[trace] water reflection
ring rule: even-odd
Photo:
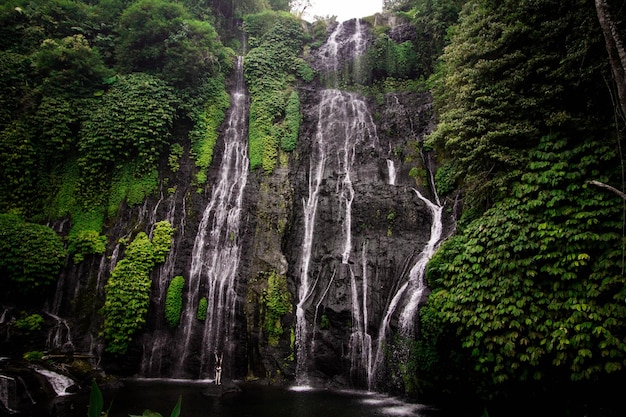
[[[126,417],[130,415],[141,415],[145,409],[150,409],[168,417],[179,396],[182,396],[182,411],[181,416],[186,417],[367,417],[403,416],[426,417],[445,417],[443,413],[431,407],[419,404],[406,403],[396,398],[377,393],[348,390],[333,391],[303,386],[298,386],[288,389],[257,384],[238,384],[241,389],[239,393],[225,394],[220,397],[209,397],[201,393],[210,381],[160,380],[127,380],[123,389],[104,392],[105,409],[111,404],[110,417]],[[85,416],[86,404],[77,396],[73,399],[65,397],[66,401],[74,402],[70,408],[66,402],[64,409],[75,411],[76,416]]]

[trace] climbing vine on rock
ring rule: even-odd
[[[145,232],[140,232],[126,249],[124,259],[120,260],[112,271],[108,282],[105,287],[106,299],[102,311],[104,319],[103,335],[107,343],[106,350],[111,353],[121,355],[126,352],[134,334],[145,324],[149,304],[151,283],[150,274],[155,265],[164,261],[165,257],[170,248],[173,229],[167,220],[156,224],[152,242]]]
[[[298,97],[293,88],[297,77],[307,77],[310,82],[313,74],[308,65],[299,56],[306,38],[299,20],[289,13],[279,12],[264,12],[259,14],[246,16],[245,28],[250,37],[251,50],[244,61],[245,76],[248,83],[251,97],[249,134],[250,150],[250,165],[252,169],[261,167],[267,172],[271,172],[278,162],[279,147],[286,151],[292,151],[295,147],[298,132],[293,130],[299,126],[300,113]]]
[[[463,232],[446,243],[429,264],[428,279],[433,291],[421,316],[425,342],[434,348],[423,351],[438,352],[440,358],[465,356],[470,358],[476,372],[489,378],[491,384],[519,381],[547,379],[564,373],[574,380],[586,380],[623,370],[626,359],[626,278],[623,273],[622,200],[585,184],[589,176],[603,178],[602,167],[617,166],[613,150],[602,141],[588,140],[582,143],[549,136],[543,138],[537,150],[530,153],[528,165],[511,190],[511,196],[497,203],[481,217],[469,224]],[[453,355],[448,340],[460,340],[458,351]]]
[[[150,75],[138,73],[120,77],[82,126],[80,131],[79,148],[80,155],[78,163],[81,174],[81,189],[88,202],[102,203],[101,196],[105,189],[113,168],[122,161],[128,161],[136,158],[142,162],[137,168],[140,173],[146,172],[155,167],[158,159],[169,143],[170,131],[176,112],[175,104],[176,100],[172,89],[163,82]]]

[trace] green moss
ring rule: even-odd
[[[182,303],[183,289],[185,281],[181,275],[174,277],[169,286],[166,294],[165,307],[165,317],[168,324],[171,328],[177,327],[179,323],[182,310]]]
[[[226,112],[230,104],[230,98],[226,90],[223,79],[219,78],[209,80],[208,92],[208,98],[203,110],[196,114],[194,117],[195,124],[193,129],[190,133],[191,143],[191,154],[199,171],[196,178],[199,184],[204,184],[206,181],[206,172],[212,161],[214,149],[216,143],[219,135],[219,128],[225,118]]]
[[[207,316],[208,302],[206,298],[202,297],[199,301],[198,305],[197,314],[197,318],[202,321],[206,320]]]
[[[150,241],[146,233],[140,232],[126,249],[124,258],[117,263],[105,288],[106,298],[102,313],[104,317],[103,335],[107,343],[106,350],[111,353],[121,355],[125,353],[136,331],[145,324],[150,298],[151,279],[149,275],[156,264],[163,261],[171,243],[165,236],[171,235],[171,226],[166,222],[158,222],[155,229],[153,242]]]
[[[42,316],[38,314],[31,314],[16,320],[14,324],[16,328],[28,332],[41,331],[44,320]]]
[[[267,276],[267,289],[263,291],[262,299],[264,318],[264,328],[268,336],[268,343],[272,346],[276,346],[284,331],[282,327],[281,318],[287,313],[292,311],[292,306],[291,295],[288,290],[286,276],[273,272]]]
[[[295,150],[300,121],[299,99],[293,88],[297,76],[310,81],[313,77],[312,69],[299,56],[306,38],[299,20],[290,14],[271,12],[265,12],[257,15],[250,15],[245,17],[245,29],[249,36],[252,49],[245,58],[245,75],[249,86],[251,98],[249,136],[250,150],[249,155],[251,169],[262,168],[266,172],[271,172],[278,163],[278,148],[289,152]]]
[[[158,189],[158,170],[152,169],[141,171],[140,166],[144,163],[137,160],[123,165],[114,175],[110,190],[108,208],[107,212],[109,217],[115,217],[120,207],[124,201],[131,207],[141,204],[147,196],[155,193]]]
[[[20,293],[27,294],[48,286],[56,279],[65,260],[66,252],[61,238],[49,227],[24,221],[18,216],[6,214],[0,214],[0,271],[2,271],[2,281],[7,287]]]

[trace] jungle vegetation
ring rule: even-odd
[[[590,389],[600,403],[626,380],[625,202],[618,193],[595,185],[602,184],[624,193],[624,146],[623,65],[624,3],[618,0],[384,0],[385,8],[413,26],[414,38],[397,42],[390,35],[390,27],[378,25],[362,69],[366,77],[342,83],[378,98],[386,91],[430,89],[434,99],[438,127],[418,147],[435,152],[438,161],[437,186],[450,208],[455,201],[463,208],[453,236],[449,237],[429,264],[427,279],[432,293],[419,315],[419,340],[398,342],[410,346],[401,370],[405,394],[466,392],[494,402],[516,396],[533,399],[560,394],[569,401]],[[6,0],[0,6],[0,274],[1,299],[35,304],[42,288],[51,288],[63,267],[106,252],[107,226],[123,205],[135,206],[154,193],[178,170],[181,156],[187,152],[193,159],[197,188],[203,190],[220,126],[228,106],[228,81],[236,54],[245,54],[245,74],[250,92],[250,164],[255,171],[269,176],[296,147],[301,120],[298,85],[314,81],[316,75],[304,58],[324,40],[332,20],[306,23],[291,13],[288,0],[201,1],[197,0]],[[110,353],[124,354],[130,335],[143,323],[151,268],[165,260],[172,228],[161,223],[157,236],[135,233],[108,286],[104,331]],[[288,307],[278,279],[266,293],[268,333],[279,332],[280,316]],[[185,278],[173,278],[167,322],[177,324],[179,292]],[[601,415],[607,409],[582,401],[581,415]],[[120,304],[136,302],[138,317],[122,317]],[[68,219],[71,229],[59,234],[46,225]],[[127,278],[136,283],[131,292],[120,291]],[[206,308],[199,307],[198,319],[205,320]],[[181,126],[187,126],[188,136],[180,136]]]

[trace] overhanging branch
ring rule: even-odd
[[[614,187],[604,183],[594,180],[587,181],[587,183],[596,186],[600,188],[606,189],[616,194],[621,197],[625,202],[626,200],[626,193],[625,193]]]

